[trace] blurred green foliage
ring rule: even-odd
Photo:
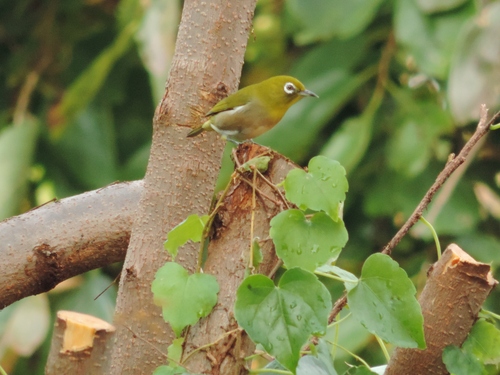
[[[319,100],[299,102],[275,129],[257,139],[305,166],[311,157],[320,154],[339,160],[346,169],[350,187],[343,215],[351,237],[339,261],[343,267],[358,274],[364,259],[387,243],[417,204],[452,152],[458,152],[475,128],[480,104],[485,103],[492,111],[500,109],[500,1],[448,0],[351,0],[259,0],[242,77],[242,86],[282,73],[294,75],[320,96]],[[182,3],[178,0],[157,0],[147,3],[131,0],[112,1],[80,0],[51,1],[19,0],[0,4],[0,219],[12,216],[54,197],[60,198],[100,187],[117,180],[142,179],[150,150],[152,116],[168,71]],[[444,246],[453,240],[478,259],[498,268],[500,243],[500,135],[492,131],[461,178],[427,210]],[[428,265],[435,260],[431,234],[418,228],[397,247],[394,256],[420,287]],[[385,361],[376,346],[359,327],[352,327],[352,332],[340,332],[351,341],[345,346],[361,355],[372,365]],[[48,341],[28,359],[10,362],[11,374],[42,373]],[[102,309],[89,292],[81,294],[81,306],[98,315]],[[63,293],[49,297],[51,315],[68,297]],[[493,292],[487,307],[500,310],[498,292]],[[118,272],[114,268],[98,275],[111,280]],[[352,359],[346,355],[339,360],[338,368]],[[490,188],[486,197],[483,189],[475,189],[480,183]],[[83,288],[96,276],[87,276]]]

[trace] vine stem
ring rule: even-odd
[[[390,356],[386,346],[385,345],[383,341],[378,335],[374,335],[385,357],[387,363],[391,362],[390,361]]]
[[[370,365],[362,358],[357,355],[346,348],[336,343],[327,341],[328,342],[332,345],[333,345],[339,348],[347,353],[364,365],[365,367],[370,368]]]
[[[442,252],[438,236],[434,228],[431,223],[424,218],[424,216],[422,216],[418,219],[427,226],[430,230],[434,239],[437,251],[437,259],[439,260],[441,257]]]
[[[208,219],[203,229],[198,256],[198,261],[196,270],[196,274],[200,272],[202,264],[203,254],[205,243],[210,229],[216,214],[223,204],[223,202],[228,193],[231,186],[231,184],[229,181],[226,187],[217,202],[214,208],[210,214]],[[231,179],[235,177],[235,172],[232,173]]]
[[[254,223],[255,219],[256,199],[256,175],[257,177],[256,169],[253,170],[252,189],[252,206],[251,211],[250,234],[250,246],[249,263],[248,267],[251,271],[252,274],[255,273],[254,260],[253,256],[254,236]]]
[[[241,331],[241,328],[237,328],[230,331],[226,332],[214,341],[210,343],[201,346],[195,349],[188,354],[182,361],[181,365],[185,367],[186,367],[185,364],[192,355],[200,351],[210,347],[216,344],[228,336],[231,335],[236,332]]]
[[[269,374],[278,374],[289,375],[293,375],[293,373],[287,370],[271,369],[262,368],[260,369],[254,369],[249,371],[250,374],[258,374],[262,373]]]

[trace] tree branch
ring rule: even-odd
[[[486,108],[483,104],[481,107],[481,116],[475,132],[465,145],[457,156],[448,161],[444,168],[437,177],[436,180],[426,193],[421,201],[406,222],[386,246],[382,249],[382,253],[390,255],[394,248],[408,232],[412,226],[416,224],[424,211],[427,207],[435,194],[451,175],[461,164],[465,162],[470,152],[480,139],[487,134],[491,127],[500,116],[500,112],[495,113],[488,121]],[[329,323],[331,323],[345,306],[347,303],[347,298],[346,293],[335,302],[329,317]]]
[[[489,121],[487,118],[488,111],[483,104],[480,111],[480,120],[475,132],[465,145],[457,156],[448,161],[444,169],[440,172],[435,181],[406,222],[381,252],[390,255],[392,251],[407,233],[413,225],[417,223],[423,212],[427,207],[435,194],[445,182],[452,173],[463,163],[464,163],[471,150],[480,139],[487,134],[490,128],[500,116],[500,112],[497,112]]]
[[[78,274],[116,262],[124,259],[133,219],[143,187],[142,180],[111,185],[100,189],[50,203],[18,216],[0,222],[0,256],[4,259],[0,263],[0,310],[21,298],[50,290],[58,283]]]

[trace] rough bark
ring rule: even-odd
[[[117,184],[69,198],[47,204],[22,215],[11,218],[0,223],[0,298],[0,309],[24,297],[48,291],[61,281],[84,272],[115,262],[123,260],[129,240],[132,223],[142,189],[142,181]]]
[[[106,347],[109,338],[115,330],[113,326],[102,320],[85,314],[68,311],[58,311],[55,323],[50,352],[48,357],[45,374],[48,375],[58,375],[62,374],[81,375],[104,375],[105,373],[101,367],[96,364],[101,361],[98,358],[106,352]]]
[[[255,181],[256,191],[255,210],[253,210],[253,187],[237,175],[231,180],[231,185],[214,222],[214,233],[208,248],[208,256],[203,272],[215,275],[220,285],[217,304],[211,314],[197,325],[191,328],[187,337],[184,357],[198,347],[217,341],[215,345],[211,346],[204,351],[198,351],[185,363],[191,372],[210,374],[242,374],[247,372],[243,358],[251,354],[256,347],[247,336],[238,331],[219,340],[224,334],[238,327],[233,314],[233,308],[236,296],[236,290],[243,280],[249,264],[251,240],[257,238],[264,240],[261,244],[263,259],[257,272],[268,275],[277,261],[272,243],[269,239],[270,220],[278,213],[286,208],[279,194],[257,175]],[[286,176],[288,171],[297,167],[293,162],[283,156],[264,147],[254,144],[245,143],[239,146],[236,154],[238,159],[242,164],[255,157],[264,154],[271,156],[268,170],[263,175],[274,184],[280,183]],[[246,172],[242,177],[252,183],[254,172]],[[254,211],[254,220],[253,237],[251,234],[252,211]]]
[[[203,113],[219,99],[237,88],[256,0],[242,0],[237,2],[185,0],[174,58],[165,96],[157,108],[153,122],[154,132],[150,158],[144,182],[144,190],[133,229],[120,283],[114,322],[117,328],[113,348],[109,356],[109,374],[151,374],[156,367],[165,362],[164,354],[174,336],[171,330],[161,317],[160,308],[154,305],[150,287],[156,271],[167,259],[163,244],[167,232],[192,213],[207,213],[213,193],[213,187],[218,171],[224,142],[218,140],[215,134],[205,134],[193,139],[185,138],[189,129],[185,124],[193,127],[203,120],[195,112]],[[194,272],[197,262],[197,249],[193,246],[186,246],[176,260],[189,270]]]
[[[476,320],[482,304],[493,288],[498,282],[492,277],[490,265],[477,262],[455,244],[451,244],[446,250],[440,260],[432,266],[428,273],[428,279],[419,299],[424,319],[424,329],[427,346],[426,350],[396,348],[385,373],[386,375],[399,374],[425,375],[436,374],[448,374],[445,366],[442,361],[442,353],[444,348],[449,345],[462,345]]]

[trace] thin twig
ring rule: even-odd
[[[288,209],[290,209],[290,205],[287,200],[277,186],[270,181],[259,171],[257,171],[262,180],[272,188],[280,197],[283,202],[287,208]]]
[[[467,159],[449,178],[443,185],[426,214],[426,218],[430,223],[434,223],[437,217],[452,195],[456,187],[469,166],[470,166],[476,155],[484,143],[486,138],[482,137],[471,150]],[[422,226],[415,226],[411,231],[412,236],[420,237],[426,229]]]
[[[234,329],[230,331],[226,332],[214,341],[210,343],[201,346],[197,348],[192,351],[182,360],[182,364],[181,365],[185,367],[185,364],[191,356],[200,351],[210,347],[216,344],[228,336],[231,335],[236,332],[239,331],[241,332],[242,329],[238,327],[238,328]]]
[[[346,306],[347,302],[347,295],[345,291],[343,295],[343,296],[338,299],[333,306],[333,307],[328,318],[328,325],[329,325],[335,320],[337,316],[344,307]]]
[[[454,171],[466,160],[471,150],[478,141],[491,130],[491,126],[500,116],[500,112],[495,113],[490,120],[487,120],[487,110],[484,104],[481,107],[481,117],[475,132],[456,157],[448,161],[444,168],[437,177],[435,182],[427,192],[413,213],[404,225],[384,248],[381,252],[390,255],[395,246],[399,243],[413,225],[417,222],[437,191]],[[337,316],[347,303],[347,296],[345,292],[344,295],[337,300],[334,305],[328,319],[329,324],[334,321]]]
[[[255,211],[256,207],[256,180],[257,172],[256,174],[257,169],[253,169],[252,192],[252,204],[251,211],[250,234],[250,246],[249,251],[250,249],[249,260],[249,264],[248,266],[252,273],[252,274],[255,273],[254,260],[253,254],[254,234]]]
[[[465,162],[469,153],[474,146],[490,129],[490,127],[500,115],[498,111],[489,121],[487,118],[487,110],[484,104],[481,107],[481,117],[475,132],[456,157],[449,161],[440,173],[433,184],[427,192],[412,214],[406,222],[400,229],[387,245],[383,248],[382,253],[390,255],[395,246],[397,245],[410,229],[419,219],[422,215],[423,212],[427,207],[435,194],[448,178],[459,166]]]
[[[229,181],[224,190],[218,200],[214,208],[210,214],[202,233],[202,237],[200,243],[198,258],[197,268],[196,272],[199,273],[201,269],[202,263],[202,255],[204,250],[205,242],[208,236],[209,231],[212,225],[214,219],[219,209],[223,206],[223,202],[228,193],[231,186],[231,184]],[[235,172],[232,173],[231,179],[235,177]]]
[[[244,177],[243,176],[243,172],[242,172],[238,170],[237,172],[241,174],[240,175],[239,179],[243,181],[249,185],[249,186],[263,197],[267,199],[271,202],[278,206],[278,202],[263,192],[258,188],[249,180]]]
[[[172,360],[173,359],[168,358],[168,355],[164,353],[161,349],[152,343],[143,338],[137,334],[130,328],[126,325],[122,324],[121,325],[133,334],[133,336],[137,338],[145,343],[149,345],[153,348],[163,356],[171,361],[179,365],[181,364],[177,362]]]

